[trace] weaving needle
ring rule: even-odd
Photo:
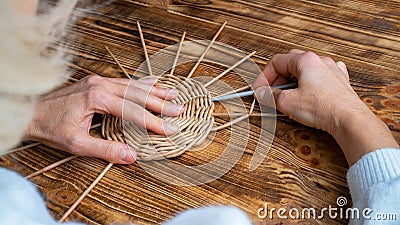
[[[213,98],[212,99],[213,102],[218,101],[222,101],[237,98],[253,95],[254,94],[254,90],[249,90],[251,91],[247,91],[230,94],[225,95]],[[296,83],[291,83],[282,85],[274,86],[272,88],[280,89],[284,90],[285,89],[290,89],[295,88],[299,85]]]

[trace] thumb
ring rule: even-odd
[[[77,139],[78,154],[83,156],[87,156],[99,158],[117,164],[130,164],[136,161],[137,155],[136,151],[130,147],[126,144],[121,142],[106,140],[95,138],[89,135],[85,135]]]
[[[293,119],[296,119],[299,114],[298,111],[300,108],[302,100],[297,96],[299,96],[298,89],[283,90],[279,89],[275,89],[273,90],[273,94],[275,101],[276,107],[279,111]]]
[[[278,89],[272,88],[268,86],[260,86],[262,87],[258,87],[255,91],[255,96],[260,105],[266,106],[272,108],[276,109],[275,98],[275,92],[281,91]]]
[[[255,90],[255,94],[257,99],[261,105],[273,108],[275,108],[281,112],[289,116],[293,114],[294,105],[296,101],[295,93],[298,89],[284,90],[283,90],[271,87],[271,88],[267,86],[262,86],[264,87],[260,87]]]

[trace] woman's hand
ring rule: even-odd
[[[326,57],[321,57],[311,52],[306,52],[299,50],[292,50],[287,54],[283,54],[275,55],[268,63],[263,72],[254,82],[253,87],[256,88],[256,96],[259,102],[264,105],[270,105],[271,96],[267,86],[272,86],[284,84],[291,75],[298,79],[298,88],[290,90],[273,90],[273,95],[277,109],[295,120],[306,125],[324,130],[333,135],[343,150],[350,165],[357,161],[362,155],[374,150],[385,147],[398,147],[397,143],[384,123],[378,119],[360,99],[351,86],[349,82],[349,75],[346,67],[343,62],[336,62],[330,58]]]
[[[101,158],[114,163],[125,164],[133,163],[136,158],[136,150],[123,143],[95,138],[88,134],[94,113],[111,114],[132,122],[160,134],[171,135],[179,131],[178,127],[155,116],[143,108],[146,108],[154,112],[170,116],[177,116],[184,111],[183,106],[174,104],[168,101],[177,97],[179,93],[176,89],[168,89],[155,87],[156,77],[144,78],[136,81],[127,79],[113,78],[105,78],[98,76],[90,76],[70,86],[58,90],[44,96],[38,101],[35,117],[27,131],[25,139],[36,140],[48,145],[77,155]]]
[[[275,86],[287,83],[287,80],[291,75],[298,79],[298,88],[284,91],[273,89],[273,93],[276,100],[276,106],[278,110],[288,115],[292,118],[308,126],[319,128],[332,133],[337,128],[339,120],[348,113],[370,113],[369,109],[363,104],[351,87],[349,81],[349,76],[345,64],[341,62],[336,63],[330,58],[324,57],[320,57],[311,52],[306,52],[298,50],[292,50],[287,54],[280,54],[273,56],[263,71],[264,75],[257,78],[253,85],[256,90],[256,95],[262,104],[268,104],[267,99],[262,95],[269,95],[263,90],[267,90],[267,85]]]

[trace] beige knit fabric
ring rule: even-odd
[[[0,154],[5,152],[18,143],[22,137],[25,129],[30,122],[34,112],[36,97],[48,91],[64,81],[66,76],[64,68],[63,53],[54,48],[50,53],[47,49],[51,43],[61,38],[64,34],[65,28],[76,2],[75,0],[63,0],[55,7],[50,9],[49,14],[38,16],[31,14],[22,14],[23,10],[18,13],[15,8],[15,4],[8,4],[11,2],[0,0],[0,105]]]

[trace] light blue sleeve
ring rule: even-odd
[[[50,215],[42,198],[33,185],[28,181],[15,172],[0,167],[0,225],[58,225]],[[77,223],[68,223],[68,225],[82,225]]]
[[[385,225],[389,225],[400,224],[400,149],[387,148],[374,151],[364,156],[355,164],[350,168],[347,174],[347,178],[348,184],[352,198],[353,204],[352,208],[357,208],[360,212],[360,217],[350,218],[350,225],[370,225],[374,224]]]
[[[34,185],[15,172],[0,167],[0,225],[84,225],[79,223],[58,223],[51,217],[41,196]],[[180,213],[174,218],[166,222],[164,225],[185,225],[189,224],[194,225],[251,225],[251,222],[245,213],[239,209],[234,207],[220,206],[214,206],[188,210]]]

